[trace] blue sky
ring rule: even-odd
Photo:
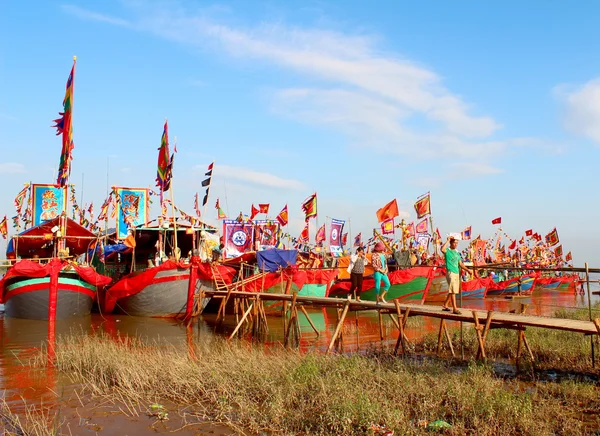
[[[59,159],[60,140],[50,127],[60,108],[73,55],[78,55],[74,105],[74,159],[71,180],[86,203],[93,201],[97,211],[106,194],[107,172],[110,185],[153,187],[163,121],[168,116],[172,143],[177,136],[178,150],[174,174],[175,203],[190,212],[207,164],[216,161],[206,221],[216,223],[214,205],[217,196],[231,217],[250,210],[250,204],[270,202],[273,216],[288,202],[291,220],[290,233],[299,234],[302,221],[300,202],[314,191],[318,191],[320,223],[327,217],[351,220],[352,234],[367,234],[376,226],[375,211],[394,197],[409,220],[413,219],[412,204],[419,195],[431,190],[433,219],[443,233],[459,231],[471,224],[475,235],[492,236],[491,219],[502,215],[504,232],[517,238],[529,227],[543,234],[557,226],[565,252],[571,250],[576,263],[599,264],[596,181],[600,136],[600,59],[597,54],[599,4],[588,0],[567,5],[556,1],[454,2],[330,2],[305,0],[284,2],[110,1],[41,2],[34,8],[13,1],[5,5],[0,20],[0,136],[1,215],[14,216],[12,201],[24,182],[51,183]]]

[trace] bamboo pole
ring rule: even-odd
[[[333,348],[333,347],[342,327],[343,323],[348,311],[350,303],[350,300],[347,300],[344,306],[344,308],[341,316],[337,325],[326,353],[330,353]]]
[[[250,304],[250,305],[244,314],[234,330],[231,334],[228,339],[231,340],[235,335],[238,331],[241,326],[249,314],[253,307],[253,304]]]
[[[591,295],[589,279],[589,267],[587,262],[585,262],[585,274],[587,285],[588,306],[588,310],[589,316],[590,321],[593,321],[592,312]],[[592,367],[595,368],[595,348],[594,339],[592,335],[590,335],[591,354],[592,362]]]
[[[317,335],[318,336],[320,336],[320,332],[319,331],[315,326],[306,310],[303,305],[300,305],[299,307],[302,312],[306,317],[310,325]]]

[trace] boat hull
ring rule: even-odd
[[[519,278],[513,278],[493,285],[488,289],[487,296],[511,295],[518,294],[524,295],[530,294],[535,286],[536,277],[532,276],[526,276]]]
[[[50,276],[40,278],[20,278],[6,286],[5,304],[5,316],[16,318],[43,320],[49,319]],[[96,292],[96,287],[77,278],[59,277],[56,308],[56,319],[67,319],[90,315]]]

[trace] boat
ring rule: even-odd
[[[535,283],[537,279],[537,274],[532,273],[521,276],[512,278],[502,281],[493,283],[488,289],[487,296],[526,295],[531,294],[535,286]]]
[[[110,278],[97,273],[92,267],[77,264],[74,259],[85,252],[89,243],[97,239],[93,233],[66,216],[62,215],[14,236],[9,243],[6,257],[15,261],[0,282],[0,303],[5,304],[5,316],[19,318],[43,320],[65,319],[89,315],[98,290],[111,282]]]
[[[478,300],[483,299],[487,296],[487,292],[493,281],[491,278],[475,278],[470,280],[461,282],[461,291],[463,300]],[[448,295],[448,285],[445,276],[441,276],[433,279],[429,291],[425,300],[425,304],[434,303],[443,303]]]

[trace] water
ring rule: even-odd
[[[112,415],[99,415],[90,412],[85,419],[74,417],[83,413],[74,402],[73,393],[77,385],[51,368],[32,368],[28,363],[30,358],[39,354],[40,348],[45,345],[48,337],[48,322],[0,317],[0,385],[5,400],[13,410],[22,411],[25,403],[53,408],[60,403],[74,410],[71,428],[83,426],[89,430],[94,422],[102,422],[101,426],[108,434],[111,427],[121,432],[128,425],[133,426],[131,432],[139,434],[140,421],[146,427],[149,420],[140,418],[136,421],[127,421]],[[63,335],[90,335],[101,331],[114,338],[129,336],[184,347],[215,335],[215,314],[203,314],[191,328],[186,328],[174,320],[132,317],[123,315],[105,315],[93,314],[86,318],[56,322],[56,337]],[[530,297],[514,299],[501,298],[465,301],[464,308],[504,311],[518,310],[522,303],[528,304],[527,314],[551,317],[558,309],[572,310],[587,307],[587,296],[565,292],[536,290]],[[363,351],[371,347],[393,346],[397,338],[397,329],[388,315],[383,315],[382,329],[384,340],[380,339],[380,327],[378,313],[373,310],[357,313],[350,312],[342,329],[344,352]],[[304,351],[315,350],[324,352],[328,347],[338,320],[337,309],[307,309],[310,317],[320,334],[315,333],[303,314],[299,313],[301,334],[300,349]],[[409,321],[406,333],[410,340],[428,333],[437,333],[440,321],[432,318],[416,318]],[[283,319],[279,316],[269,316],[266,345],[282,344],[284,335]],[[235,317],[229,314],[218,334],[229,335],[235,327]],[[164,432],[173,431],[173,424],[165,425]],[[600,300],[598,296],[592,295],[593,303]],[[218,432],[225,432],[227,428],[219,428]],[[599,289],[596,283],[591,290]]]

